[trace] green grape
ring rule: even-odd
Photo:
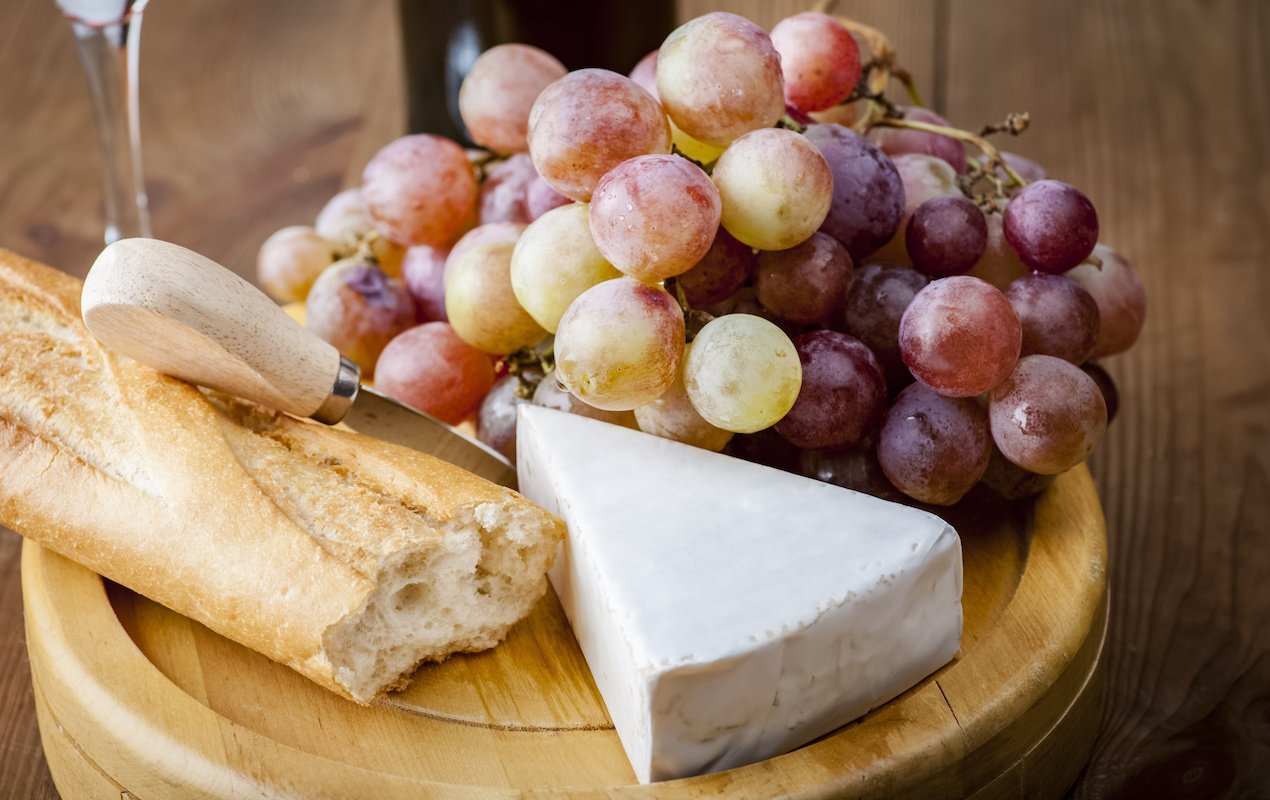
[[[601,254],[591,234],[587,203],[572,203],[547,212],[533,222],[522,234],[513,252],[510,271],[512,288],[519,303],[543,328],[554,334],[567,308],[583,292],[595,285],[622,275]]]
[[[510,265],[514,245],[507,242],[481,244],[470,250],[450,266],[445,282],[445,307],[449,321],[459,337],[474,347],[489,354],[504,355],[540,341],[547,334],[519,304],[512,289],[510,278]]]
[[[731,314],[711,320],[697,335],[685,361],[684,379],[688,395],[694,407],[705,420],[716,427],[739,433],[752,433],[769,427],[785,416],[797,399],[801,387],[802,371],[797,349],[787,335],[776,325],[760,317],[747,314]]]

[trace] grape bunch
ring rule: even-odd
[[[482,441],[514,458],[516,405],[536,403],[768,464],[880,496],[944,505],[956,503],[978,484],[1010,500],[1033,494],[1092,452],[1117,404],[1114,384],[1094,359],[1125,351],[1137,338],[1145,317],[1145,293],[1129,261],[1099,241],[1098,215],[1088,196],[1021,156],[999,150],[985,137],[1024,131],[1026,114],[970,134],[916,103],[900,106],[886,97],[892,81],[906,78],[885,35],[851,20],[816,12],[796,13],[767,32],[743,17],[719,11],[688,21],[624,75],[599,69],[566,70],[552,55],[522,44],[499,45],[480,56],[461,86],[458,107],[476,151],[432,135],[409,135],[388,144],[366,164],[361,186],[332,198],[312,227],[287,227],[266,241],[259,254],[260,283],[281,301],[304,301],[308,326],[356,361],[385,392],[454,424],[473,418]]]

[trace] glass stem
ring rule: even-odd
[[[107,244],[122,238],[151,237],[148,204],[142,174],[137,81],[138,73],[138,49],[144,3],[136,3],[124,19],[106,24],[91,24],[72,18],[70,22],[75,36],[78,53],[87,75],[103,164],[105,220],[105,240]]]

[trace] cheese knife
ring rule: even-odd
[[[359,366],[295,321],[256,287],[221,265],[186,248],[160,240],[139,238],[119,240],[103,249],[85,279],[80,310],[90,332],[107,347],[174,377],[233,395],[297,416],[328,424],[342,423],[359,432],[428,453],[497,483],[516,488],[515,467],[495,451],[441,421],[360,384]]]

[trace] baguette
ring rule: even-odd
[[[80,281],[0,249],[0,521],[25,536],[256,651],[361,704],[405,684],[418,663],[493,647],[546,591],[545,575],[563,534],[563,523],[519,495],[417,451],[289,417],[243,401],[205,393],[103,348],[79,320]]]

